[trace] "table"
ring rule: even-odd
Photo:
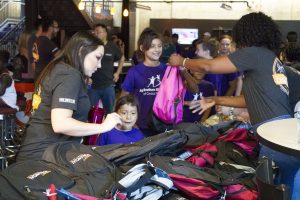
[[[297,122],[295,118],[291,118],[287,119],[277,120],[265,123],[259,126],[257,130],[257,134],[259,142],[275,150],[291,155],[295,156],[300,157],[300,143],[297,142]]]

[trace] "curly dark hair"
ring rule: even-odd
[[[236,43],[238,48],[254,46],[265,47],[275,52],[278,52],[281,42],[281,33],[277,24],[268,16],[261,12],[256,13],[252,13],[245,15],[239,20],[237,22],[233,28],[233,38]]]

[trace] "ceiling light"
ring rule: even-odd
[[[79,5],[78,3],[78,9],[80,10],[84,10],[85,8],[85,3],[83,1],[80,1]]]
[[[100,5],[96,5],[95,9],[95,13],[100,14],[101,12],[101,6]]]

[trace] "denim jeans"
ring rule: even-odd
[[[293,188],[292,199],[293,200],[299,200],[300,198],[300,168],[299,168],[296,173],[296,174],[294,178],[294,184],[292,184],[296,187]]]
[[[114,85],[110,86],[109,86],[103,89],[90,89],[89,88],[88,93],[90,100],[92,106],[96,106],[99,100],[101,99],[104,108],[107,114],[108,113],[112,113],[114,108],[115,100],[115,89]]]

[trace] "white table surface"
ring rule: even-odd
[[[281,152],[300,157],[300,143],[297,142],[297,123],[295,118],[289,118],[291,119],[287,119],[277,120],[265,123],[259,126],[257,130],[258,138],[261,143],[269,147]]]

